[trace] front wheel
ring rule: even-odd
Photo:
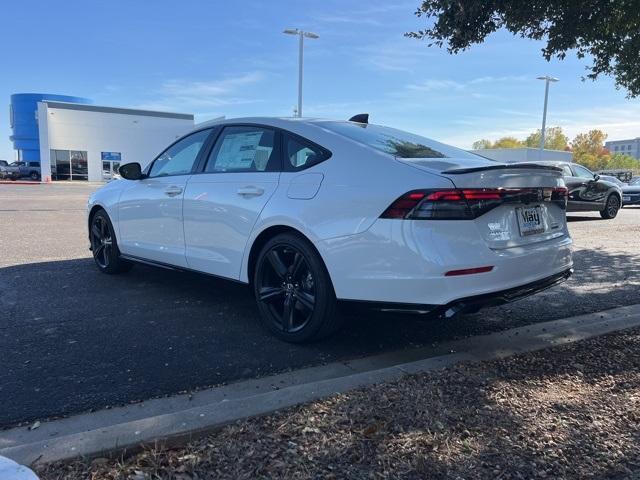
[[[603,219],[612,219],[616,217],[621,205],[620,201],[617,195],[611,194],[607,199],[604,209],[599,213]]]
[[[99,210],[94,215],[91,220],[89,236],[94,260],[97,266],[101,272],[109,274],[122,273],[131,269],[133,264],[121,258],[116,239],[113,227],[107,214],[104,210]]]
[[[35,181],[39,179],[39,174],[37,172],[33,171],[30,175],[31,179]]]
[[[283,233],[269,240],[262,249],[257,259],[253,284],[255,297],[259,308],[263,325],[280,339],[288,342],[299,343],[315,340],[325,337],[336,331],[341,323],[341,316],[336,313],[336,298],[329,275],[321,258],[313,246],[301,236],[293,233]]]

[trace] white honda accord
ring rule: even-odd
[[[137,162],[120,166],[121,179],[107,184],[92,195],[88,205],[89,238],[96,265],[104,273],[126,272],[135,262],[199,272],[251,284],[264,325],[283,341],[301,342],[326,336],[338,328],[341,316],[336,313],[337,300],[369,302],[379,309],[419,311],[448,317],[521,298],[565,280],[572,273],[571,241],[565,218],[567,195],[560,168],[530,164],[502,164],[405,131],[368,123],[366,114],[345,121],[289,118],[248,118],[223,120],[197,129],[176,141],[144,168]]]

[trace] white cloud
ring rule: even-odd
[[[198,81],[179,79],[172,79],[164,81],[160,87],[155,91],[155,98],[138,105],[136,107],[157,110],[169,110],[190,111],[195,110],[197,114],[202,109],[214,108],[231,105],[236,105],[260,102],[260,100],[247,93],[244,88],[258,83],[263,80],[264,76],[261,72],[251,72],[242,75],[220,79],[204,81]]]
[[[405,87],[409,90],[424,92],[429,92],[439,90],[460,90],[465,88],[467,86],[465,84],[452,80],[447,80],[429,79],[424,81],[417,84],[410,84]]]
[[[325,23],[351,24],[358,25],[362,25],[381,26],[382,24],[380,21],[373,18],[362,17],[357,15],[327,15],[323,14],[315,17],[315,20]]]

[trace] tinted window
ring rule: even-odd
[[[573,172],[571,170],[569,166],[565,165],[562,166],[564,176],[569,176],[569,177],[573,176]]]
[[[584,167],[583,167],[579,165],[575,165],[573,166],[575,173],[576,176],[582,178],[592,179],[594,178],[594,174]]]
[[[40,167],[40,163],[38,162],[29,162],[29,166],[32,167]]]
[[[149,174],[150,177],[168,176],[175,175],[183,175],[191,173],[193,166],[200,151],[211,130],[203,130],[190,135],[184,138],[173,145],[157,158],[153,164]]]
[[[468,158],[477,159],[481,157],[463,150],[417,135],[388,127],[369,124],[360,124],[353,122],[319,122],[318,125],[330,131],[344,136],[380,151],[402,158]]]
[[[326,158],[325,153],[320,149],[314,146],[309,143],[299,139],[287,136],[285,143],[285,149],[287,162],[287,167],[290,167],[294,169],[300,169],[305,168],[320,162]]]
[[[278,170],[277,159],[274,152],[275,134],[273,130],[259,127],[241,126],[225,127],[210,155],[205,168],[205,172],[212,173],[237,172],[249,172]]]

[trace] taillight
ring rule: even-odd
[[[502,200],[500,189],[447,189],[445,190],[425,190],[411,191],[400,197],[389,206],[382,214],[380,218],[397,219],[421,219],[444,220],[467,220],[476,218],[482,214],[500,204]]]
[[[555,203],[563,209],[566,209],[568,200],[568,189],[565,187],[556,187],[552,189],[551,201]]]
[[[504,203],[521,204],[528,204],[542,202],[554,202],[562,208],[566,208],[567,196],[567,187],[557,187],[555,188],[510,188],[506,189],[490,188],[468,189],[418,190],[408,192],[397,199],[382,213],[381,218],[392,219],[402,219],[459,220],[469,220],[477,218]]]

